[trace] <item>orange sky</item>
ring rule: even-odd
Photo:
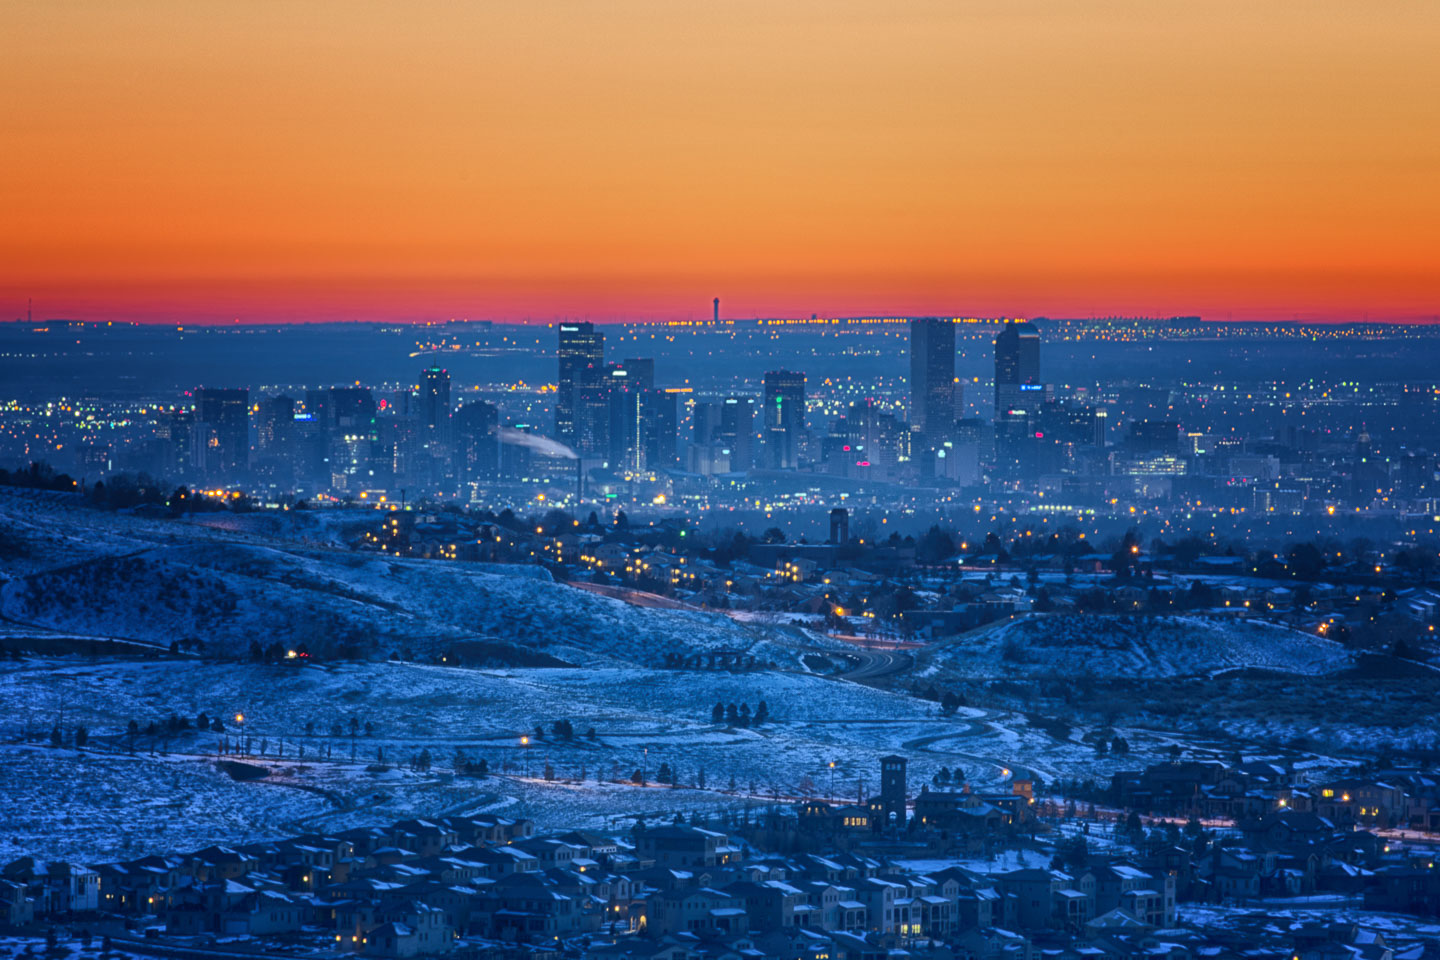
[[[39,316],[172,321],[587,316],[596,319],[704,316],[718,294],[728,315],[926,313],[1041,315],[1202,313],[1211,318],[1433,318],[1440,304],[1440,2],[1406,1],[959,0],[390,2],[249,0],[235,3],[0,0],[0,318],[22,315],[29,295]]]

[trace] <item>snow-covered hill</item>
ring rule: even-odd
[[[224,524],[152,520],[91,511],[79,505],[0,497],[0,515],[19,536],[33,561],[0,587],[0,614],[15,626],[166,644],[192,638],[218,653],[245,652],[252,642],[383,657],[392,651],[422,654],[444,650],[460,639],[486,638],[576,663],[611,660],[648,663],[673,650],[742,649],[768,660],[777,655],[761,631],[718,616],[680,611],[642,609],[555,583],[538,568],[391,559],[314,546],[290,538],[267,541],[251,523],[230,531]]]
[[[1102,615],[1052,615],[1010,621],[939,646],[930,652],[930,671],[969,677],[1040,676],[1147,677],[1208,676],[1231,670],[1252,668],[1303,675],[1323,675],[1346,669],[1353,659],[1341,644],[1278,625],[1256,620],[1224,620],[1185,616],[1151,617]]]

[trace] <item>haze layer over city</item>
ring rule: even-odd
[[[957,2],[490,5],[194,4],[0,6],[0,127],[12,133],[0,166],[0,633],[0,960],[242,960],[247,957],[497,960],[1427,960],[1440,951],[1440,294],[1437,9],[1387,0],[1362,7]]]

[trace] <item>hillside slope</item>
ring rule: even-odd
[[[1338,643],[1278,625],[1255,620],[1218,620],[1194,616],[1052,615],[1009,621],[927,651],[928,673],[945,673],[963,677],[1119,677],[1144,675],[1152,678],[1211,675],[1237,669],[1259,669],[1303,675],[1324,675],[1348,668],[1353,657]]]
[[[27,502],[20,522],[9,516],[12,501],[0,497],[0,519],[8,520],[31,556],[60,561],[55,545],[63,538],[70,560],[39,570],[36,562],[0,586],[0,613],[13,633],[19,627],[160,643],[193,638],[216,654],[244,653],[252,642],[382,657],[394,650],[422,655],[447,650],[459,639],[487,638],[575,663],[610,660],[649,663],[671,650],[743,649],[770,660],[778,654],[760,631],[708,614],[639,608],[552,582],[539,568],[401,560],[275,541],[269,544],[249,530],[232,540],[214,526],[102,514],[77,505]],[[74,531],[93,525],[88,540]]]

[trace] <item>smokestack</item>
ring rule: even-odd
[[[715,297],[713,301],[713,319],[716,324],[718,324],[719,318],[719,307],[720,301],[719,297]]]

